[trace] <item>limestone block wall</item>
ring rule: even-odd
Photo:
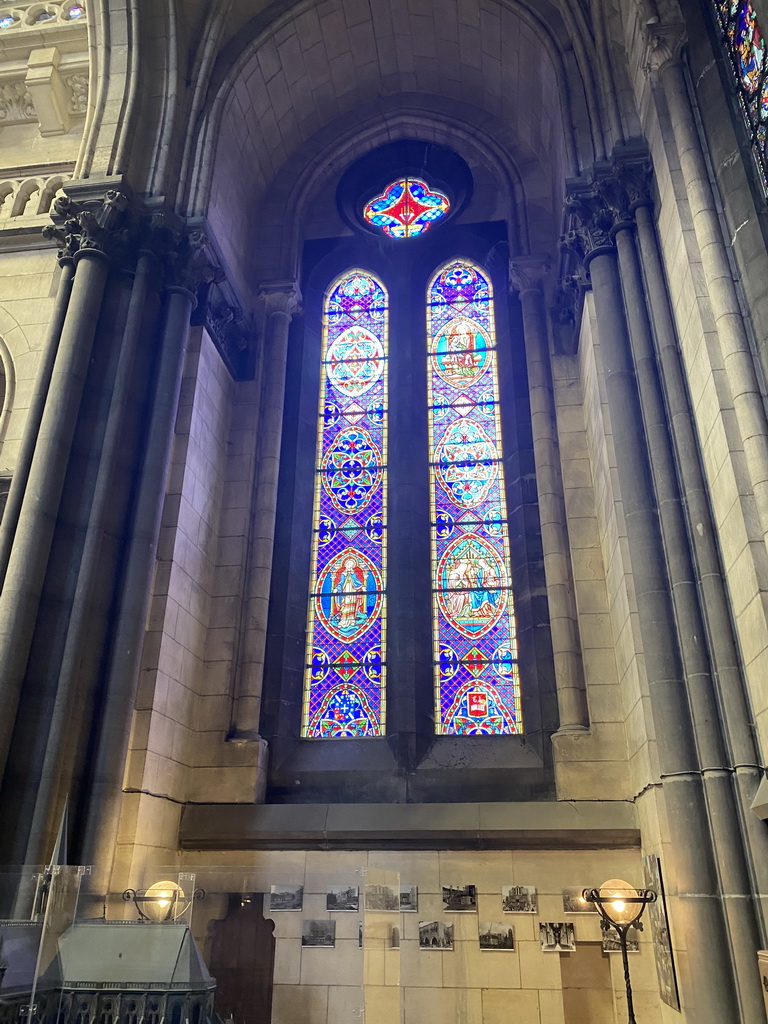
[[[217,924],[210,916],[221,892],[269,893],[271,885],[304,885],[303,910],[294,912],[271,912],[265,895],[264,914],[274,922],[275,954],[271,1024],[356,1024],[364,1013],[367,1024],[423,1024],[424,1020],[469,1024],[616,1024],[627,1019],[620,956],[603,953],[597,914],[563,914],[562,889],[597,884],[609,876],[643,877],[639,853],[633,850],[566,851],[434,851],[277,851],[252,854],[243,862],[243,854],[185,854],[182,869],[195,872],[195,883],[206,889],[206,899],[196,906],[195,932],[206,954]],[[326,911],[326,892],[332,884],[364,888],[366,882],[418,887],[418,912],[401,914],[366,911],[361,896],[360,913]],[[640,953],[631,957],[636,1014],[643,1024],[660,1024],[664,1020],[648,928],[640,936]],[[549,921],[574,923],[577,950],[564,954],[542,952],[538,924]],[[533,886],[539,891],[537,914],[502,914],[501,888],[513,884]],[[454,950],[420,950],[418,922],[441,921],[454,925]],[[478,940],[479,922],[501,923],[514,929],[515,951],[480,951]],[[443,910],[442,886],[475,884],[478,891],[478,912],[447,913]],[[300,945],[304,919],[336,921],[335,948],[313,948]],[[392,946],[392,926],[399,929],[399,946]],[[362,921],[363,948],[359,948],[359,929]]]
[[[658,228],[680,342],[680,349],[689,387],[693,419],[701,447],[703,466],[711,501],[737,635],[746,671],[746,679],[760,742],[764,750],[768,742],[768,687],[765,682],[768,663],[768,627],[764,596],[768,587],[768,565],[764,540],[757,516],[734,406],[734,393],[725,372],[721,343],[707,287],[669,117],[655,84],[645,73],[645,45],[632,8],[627,8],[626,36],[633,86],[654,166],[656,183]]]

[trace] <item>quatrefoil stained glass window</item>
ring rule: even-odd
[[[363,215],[366,222],[392,238],[406,238],[421,235],[435,223],[445,217],[450,209],[450,201],[444,193],[431,187],[422,179],[405,177],[393,182],[364,206]]]

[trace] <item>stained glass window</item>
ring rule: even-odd
[[[464,261],[453,261],[438,272],[429,287],[427,317],[434,658],[436,733],[457,735],[518,733],[522,731],[515,622],[510,574],[510,558],[502,461],[498,379],[491,284],[476,266]]]
[[[385,693],[387,430],[387,294],[378,279],[360,270],[352,270],[336,281],[327,294],[324,311],[317,461],[316,466],[312,568],[309,607],[302,735],[309,738],[334,738],[384,735],[385,727]]]
[[[425,181],[415,178],[403,178],[389,184],[383,192],[368,202],[363,211],[363,217],[369,224],[380,229],[391,238],[413,237],[424,233],[431,225],[445,216],[451,207],[448,197],[438,190],[430,188]]]
[[[722,37],[727,51],[736,87],[739,102],[749,135],[753,153],[759,169],[764,190],[768,193],[768,58],[765,38],[751,3],[746,0],[712,0]]]

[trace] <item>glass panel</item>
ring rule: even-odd
[[[302,735],[309,738],[334,738],[384,735],[385,723],[387,420],[387,295],[380,281],[358,269],[346,273],[329,291],[324,312],[318,443],[316,472],[312,566],[308,624]]]
[[[383,192],[368,202],[363,211],[363,216],[366,222],[380,229],[391,238],[402,238],[413,237],[424,233],[433,223],[444,218],[449,211],[450,205],[448,197],[438,190],[430,188],[424,180],[413,178],[403,178],[391,183]]]
[[[749,136],[753,154],[759,170],[763,189],[768,193],[768,60],[764,35],[751,3],[740,0],[712,0],[724,45],[729,57],[734,84]]]
[[[522,731],[515,626],[502,462],[496,344],[490,283],[474,264],[456,260],[439,271],[429,288],[427,322],[431,515],[436,733],[457,735],[518,733]]]

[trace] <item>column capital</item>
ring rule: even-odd
[[[125,192],[109,188],[97,200],[86,203],[77,203],[65,195],[54,200],[52,218],[54,223],[43,228],[43,237],[57,244],[59,251],[58,257],[60,263],[66,262],[87,251],[112,259],[118,256],[127,239],[125,216],[129,201]]]
[[[586,267],[594,256],[614,251],[613,230],[617,220],[614,204],[606,198],[607,184],[605,180],[593,182],[575,188],[566,195],[564,206],[570,221],[570,229],[561,236],[560,243],[561,249],[573,252]]]
[[[667,66],[671,64],[680,63],[682,51],[687,41],[687,32],[683,22],[674,22],[664,23],[658,22],[650,22],[645,24],[643,29],[645,37],[645,52],[643,60],[643,69],[647,75],[657,75]]]
[[[653,199],[651,191],[652,171],[652,164],[649,156],[643,155],[636,157],[619,157],[615,159],[614,166],[616,178],[624,193],[624,198],[627,203],[627,212],[631,215],[640,206],[653,206]]]
[[[511,290],[517,291],[522,295],[525,291],[535,290],[543,293],[545,283],[550,275],[552,263],[548,254],[533,254],[513,257],[509,261],[509,281]]]
[[[285,281],[263,282],[259,290],[259,301],[262,303],[265,319],[275,313],[279,313],[291,318],[301,310],[301,294],[297,284],[294,280],[283,280]]]

